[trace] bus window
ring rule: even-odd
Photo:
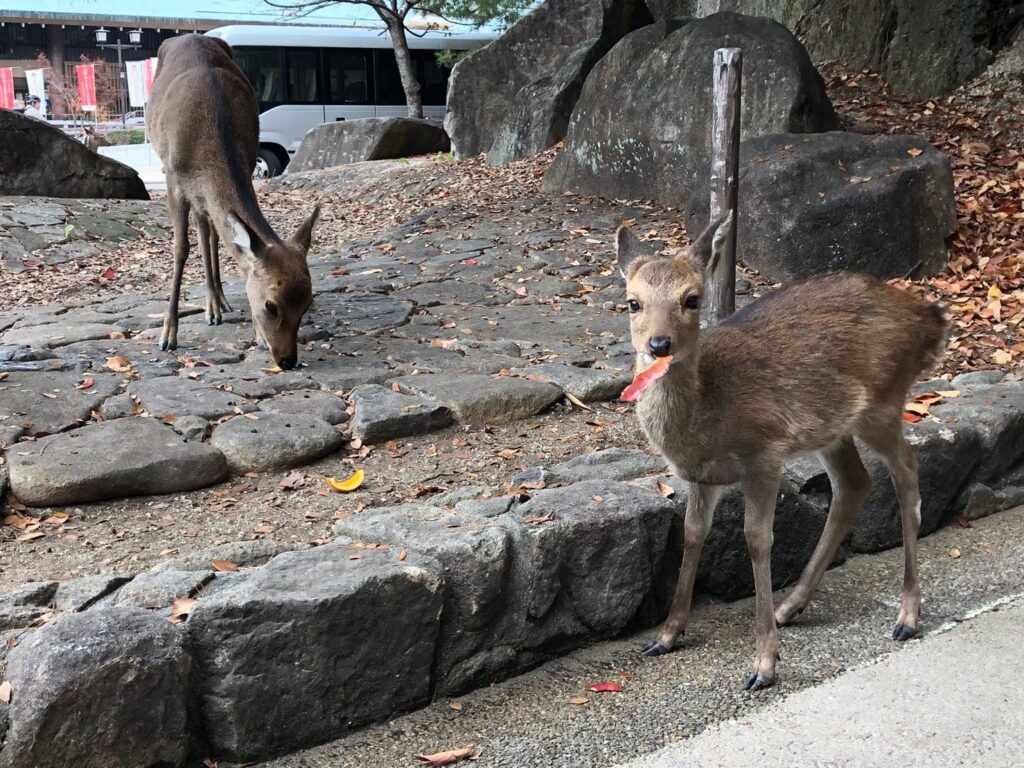
[[[405,105],[406,100],[393,50],[389,49],[374,49],[375,69],[376,105],[388,106]]]
[[[448,75],[450,70],[441,66],[437,63],[436,52],[432,50],[414,52],[414,58],[418,58],[418,73],[422,88],[423,105],[444,106],[446,102]]]
[[[319,49],[290,48],[287,53],[288,95],[288,102],[294,104],[323,104],[319,86]]]
[[[367,105],[373,103],[373,95],[370,86],[370,52],[365,50],[334,50],[328,49],[324,51],[326,70],[326,88],[327,104],[356,104]]]
[[[259,48],[241,47],[234,49],[234,59],[255,89],[257,98],[261,105],[284,103],[284,83],[283,50],[279,48]]]

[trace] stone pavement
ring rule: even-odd
[[[767,768],[857,766],[861,768],[883,768],[908,763],[920,768],[946,768],[953,765],[1024,766],[1024,692],[1020,689],[1024,674],[1021,630],[1024,625],[1024,600],[1017,600],[996,610],[987,611],[945,633],[822,684],[797,693],[756,714],[725,722],[648,757],[624,764],[620,768],[727,768],[755,765]]]
[[[311,266],[317,298],[301,332],[301,368],[275,376],[265,353],[254,349],[243,287],[237,279],[226,283],[226,294],[236,309],[221,326],[206,326],[200,312],[201,286],[190,286],[181,313],[181,345],[176,353],[161,353],[155,348],[165,302],[161,295],[126,295],[102,302],[2,310],[0,314],[0,444],[7,447],[11,489],[18,498],[31,505],[67,504],[144,493],[147,487],[166,493],[216,482],[232,474],[303,465],[340,448],[344,436],[376,443],[460,424],[480,427],[532,416],[568,396],[584,403],[615,398],[630,379],[631,354],[622,304],[623,287],[612,267],[611,234],[623,218],[650,219],[649,210],[604,204],[582,213],[569,199],[526,199],[502,222],[437,206],[371,240],[322,245]],[[94,248],[132,217],[134,235],[155,212],[112,206],[105,225],[93,229],[73,223],[92,213],[80,211],[70,220],[62,203],[36,200],[2,215],[17,219],[19,238],[40,237],[33,259],[60,258],[66,248]],[[117,462],[95,461],[96,456],[113,455],[129,433],[137,450],[117,452]],[[168,451],[176,463],[172,472],[160,459]]]

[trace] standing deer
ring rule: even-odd
[[[917,557],[920,504],[916,458],[902,431],[902,412],[909,387],[942,353],[947,324],[939,307],[865,275],[833,275],[784,288],[759,299],[707,331],[699,330],[699,311],[706,276],[713,273],[728,227],[716,222],[701,235],[686,258],[658,258],[643,253],[635,234],[621,226],[616,237],[618,266],[626,279],[632,341],[641,369],[658,358],[672,357],[666,373],[640,396],[636,411],[647,437],[687,486],[683,558],[671,613],[643,654],[654,657],[669,652],[686,629],[699,556],[724,487],[739,482],[745,497],[744,532],[755,578],[756,656],[745,687],[754,691],[773,685],[778,651],[777,625],[785,625],[805,609],[872,485],[854,443],[854,436],[880,455],[892,476],[901,511],[905,566],[900,610],[892,638],[901,642],[917,634],[920,604]],[[774,612],[770,568],[774,513],[782,468],[788,458],[816,451],[830,478],[833,496],[823,533],[796,586]]]
[[[221,285],[218,246],[220,238],[231,244],[244,272],[246,291],[251,306],[256,342],[267,346],[276,364],[288,370],[297,364],[297,336],[302,317],[312,303],[311,281],[306,258],[319,212],[318,206],[287,242],[277,236],[259,209],[251,177],[258,153],[258,106],[253,88],[233,60],[231,49],[224,41],[190,33],[163,41],[149,105],[150,136],[166,173],[168,209],[174,232],[174,271],[171,292],[160,340],[161,350],[177,348],[179,296],[183,270],[189,251],[188,226],[190,210],[194,213],[206,279],[206,321],[212,325],[221,323],[223,311],[231,311]]]

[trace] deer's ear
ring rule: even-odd
[[[722,216],[711,222],[691,246],[689,258],[703,275],[709,275],[714,271],[721,256],[724,245],[733,225],[733,213],[731,209],[727,216]]]
[[[245,260],[258,261],[258,254],[262,249],[262,244],[252,231],[238,218],[233,213],[228,213],[227,218],[232,234],[232,243]]]
[[[320,213],[320,207],[318,204],[309,216],[299,227],[290,239],[292,244],[301,249],[303,253],[307,253],[311,245],[313,231],[318,221]]]
[[[616,233],[616,250],[618,266],[623,277],[628,279],[633,269],[639,266],[638,259],[645,254],[639,240],[628,226],[620,226]]]

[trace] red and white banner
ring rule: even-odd
[[[148,95],[145,85],[145,61],[129,61],[125,63],[127,78],[127,84],[129,96],[129,106],[134,107],[144,107],[148,100]]]
[[[14,90],[13,69],[8,67],[4,68],[0,67],[0,108],[9,109],[14,109]]]
[[[80,64],[75,66],[78,88],[82,111],[89,111],[93,112],[97,111],[95,80],[95,66],[92,64]]]
[[[152,57],[144,61],[144,71],[145,91],[148,98],[151,93],[158,62],[158,57]]]
[[[45,104],[46,100],[45,81],[44,75],[45,69],[24,69],[29,94],[39,97],[41,101]]]

